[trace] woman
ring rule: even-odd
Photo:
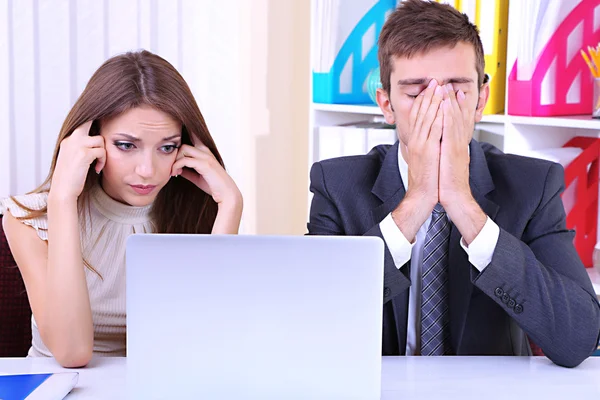
[[[32,311],[32,345],[28,356],[54,356],[63,367],[86,366],[93,354],[125,356],[125,251],[126,239],[132,232],[237,234],[242,212],[242,195],[224,168],[223,163],[189,87],[173,66],[158,56],[146,51],[118,55],[106,61],[95,73],[67,117],[60,132],[48,177],[41,186],[29,194],[0,201],[0,211],[9,245],[23,277]]]

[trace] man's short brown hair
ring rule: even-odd
[[[389,95],[390,91],[390,78],[393,67],[393,57],[400,57],[410,58],[416,55],[426,53],[432,50],[443,47],[453,47],[461,41],[473,45],[475,52],[475,67],[477,71],[479,88],[483,83],[485,63],[483,49],[479,34],[478,28],[470,22],[467,15],[458,11],[450,5],[424,0],[404,0],[385,22],[379,37],[379,46],[378,55],[380,67],[380,76],[383,88]]]

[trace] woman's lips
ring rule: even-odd
[[[141,195],[147,195],[151,193],[155,188],[157,186],[153,185],[130,185],[135,192]]]

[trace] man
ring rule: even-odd
[[[528,337],[557,365],[576,367],[595,350],[600,335],[600,308],[588,276],[573,246],[573,232],[565,228],[566,218],[560,195],[564,189],[563,168],[551,162],[504,154],[492,146],[472,140],[474,124],[480,120],[489,95],[489,87],[484,81],[484,55],[477,28],[468,21],[468,17],[449,6],[423,0],[405,0],[387,20],[379,37],[379,58],[383,88],[377,92],[377,101],[388,123],[396,125],[399,141],[393,146],[377,146],[368,155],[327,160],[315,164],[311,171],[311,190],[314,194],[308,227],[310,235],[361,235],[381,237],[385,243],[383,330],[383,355],[531,355]]]

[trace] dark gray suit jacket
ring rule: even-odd
[[[472,194],[482,209],[501,229],[491,263],[481,273],[469,263],[468,256],[458,243],[462,235],[453,224],[450,242],[449,293],[450,332],[453,351],[458,355],[531,355],[527,334],[555,364],[572,367],[578,365],[595,350],[600,334],[600,307],[589,278],[573,245],[574,232],[566,228],[566,217],[560,195],[564,189],[563,169],[560,165],[546,161],[504,154],[492,146],[472,140],[470,147],[470,182]],[[315,163],[310,174],[313,197],[307,231],[313,235],[362,235],[383,237],[378,224],[399,204],[405,193],[398,167],[398,141],[394,146],[386,145],[375,147],[368,155],[338,158]],[[405,355],[410,277],[410,262],[398,270],[387,247],[385,253],[383,307],[383,355]]]

